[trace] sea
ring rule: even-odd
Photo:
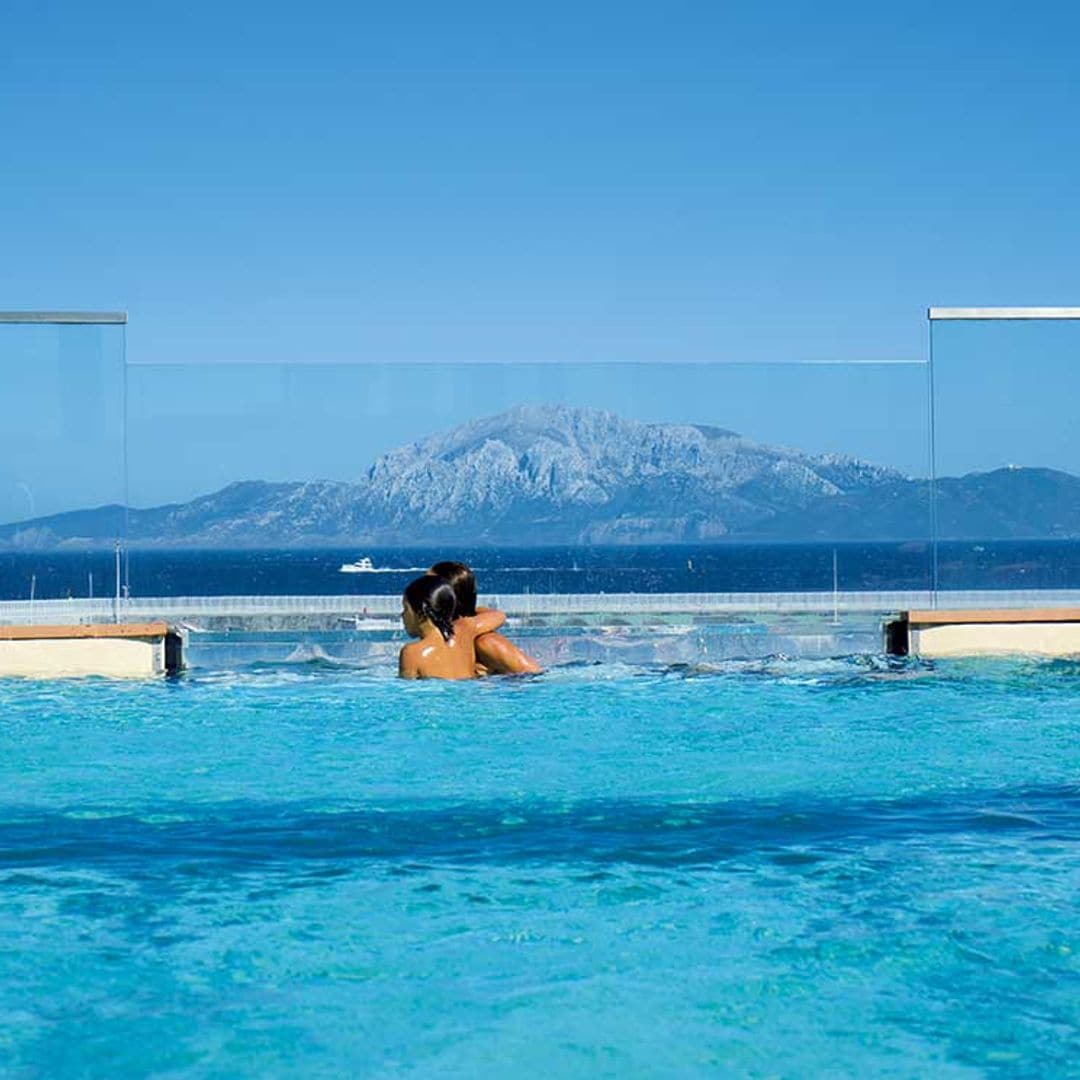
[[[120,560],[120,587],[135,597],[250,595],[392,595],[434,562],[451,558],[473,566],[482,592],[500,594],[758,592],[830,591],[835,584],[841,591],[920,590],[932,587],[934,554],[928,542],[911,543],[648,545],[628,547],[405,548],[253,550],[125,549]],[[937,578],[942,589],[1080,589],[1080,541],[987,541],[942,542],[937,553]],[[114,595],[117,585],[116,557],[112,550],[0,551],[0,599],[48,599]],[[340,567],[365,556],[371,558],[379,573],[342,573]]]

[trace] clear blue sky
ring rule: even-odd
[[[1080,300],[1077,40],[1080,12],[1074,5],[789,3],[413,4],[42,4],[7,4],[0,47],[1,308],[123,308],[131,313],[127,355],[138,362],[748,361],[921,359],[925,352],[924,307],[934,304],[1074,304]],[[636,408],[655,420],[686,419],[687,388],[676,379],[658,383]],[[297,472],[324,471],[334,455],[302,452],[319,441],[319,419],[297,415],[291,448]],[[805,385],[776,384],[776,418],[807,408]],[[712,421],[773,439],[775,424],[748,425],[718,406]],[[403,409],[395,426],[409,439],[435,426]],[[919,463],[906,451],[890,462],[913,470]],[[852,451],[875,453],[875,440],[853,440]],[[789,443],[825,443],[794,428]],[[870,397],[851,391],[865,422]]]

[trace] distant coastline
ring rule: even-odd
[[[601,545],[619,547],[690,544],[924,541],[930,536],[930,481],[841,455],[815,455],[756,442],[725,429],[698,425],[646,424],[597,410],[550,406],[522,406],[384,454],[356,481],[269,482],[245,480],[184,503],[145,508],[110,506],[77,510],[0,525],[0,550],[101,549],[121,538],[129,548],[229,550],[460,544],[483,546]],[[1068,539],[1080,537],[1080,478],[1057,469],[1011,467],[937,480],[934,486],[938,536],[960,539]]]

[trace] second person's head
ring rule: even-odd
[[[474,573],[466,564],[459,562],[445,561],[434,564],[427,573],[451,586],[455,596],[456,606],[455,618],[476,616],[477,590]]]

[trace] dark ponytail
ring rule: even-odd
[[[404,598],[420,620],[428,620],[438,629],[445,641],[450,641],[453,636],[453,624],[456,607],[454,589],[448,584],[436,576],[426,575],[413,580],[404,591]]]

